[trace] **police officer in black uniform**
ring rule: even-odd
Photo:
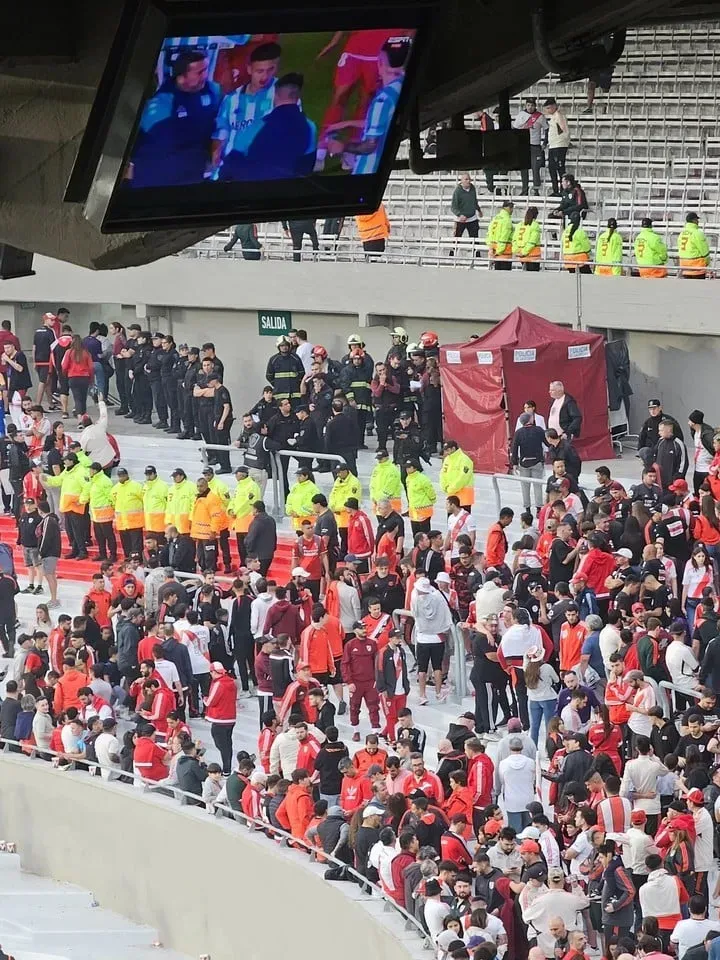
[[[162,393],[167,409],[166,420],[168,416],[170,423],[163,428],[169,433],[178,433],[180,428],[176,381],[174,375],[174,370],[178,355],[173,338],[170,334],[163,336],[161,343],[161,351],[159,355],[160,375]]]
[[[234,420],[231,396],[227,388],[223,385],[221,375],[213,370],[208,377],[208,387],[214,390],[212,415],[213,419],[214,444],[229,446],[231,442],[230,433]],[[231,474],[229,451],[215,451],[219,467],[218,474]]]
[[[159,421],[153,425],[155,429],[165,429],[169,426],[167,420],[168,412],[161,377],[161,358],[163,353],[162,344],[164,336],[161,332],[154,332],[152,336],[152,348],[146,364],[146,368],[156,414]]]
[[[197,402],[194,397],[193,393],[198,374],[202,372],[199,356],[199,347],[190,347],[188,351],[187,364],[180,390],[182,397],[182,416],[183,432],[179,438],[197,440],[203,439],[197,431],[197,419],[196,414]]]
[[[152,392],[147,367],[152,351],[150,340],[150,334],[146,331],[140,331],[137,336],[137,340],[133,356],[130,361],[130,369],[133,385],[133,403],[134,421],[139,424],[147,425],[152,423]]]

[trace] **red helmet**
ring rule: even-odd
[[[421,334],[420,339],[420,344],[423,349],[434,348],[438,346],[439,342],[439,338],[436,332],[432,331],[426,331]]]
[[[327,359],[328,355],[327,350],[321,345],[317,345],[313,347],[312,354],[313,357],[318,358],[318,357],[323,361]]]

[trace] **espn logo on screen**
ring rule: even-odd
[[[589,344],[581,344],[579,345],[572,345],[568,346],[567,356],[569,360],[590,358],[591,354],[591,349]]]

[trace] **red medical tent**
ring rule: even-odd
[[[552,380],[562,380],[567,393],[575,397],[583,416],[581,435],[574,443],[583,460],[614,458],[609,430],[605,348],[602,335],[567,329],[519,307],[482,337],[460,344],[441,346],[444,435],[455,439],[472,458],[477,471],[484,473],[507,472],[509,440],[513,435],[517,418],[523,411],[524,401],[531,399],[537,403],[538,412],[547,418],[551,402],[547,390]]]

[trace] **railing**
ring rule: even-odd
[[[703,695],[698,689],[690,689],[676,685],[669,681],[660,681],[658,687],[662,690],[667,691],[669,695],[662,698],[662,704],[664,716],[669,719],[677,710],[675,696],[676,693],[699,700]],[[646,677],[646,681],[650,679]]]
[[[132,780],[132,785],[144,793],[154,793],[164,796],[170,796],[182,806],[204,807],[217,817],[231,820],[253,832],[278,840],[287,848],[302,848],[314,862],[331,864],[341,869],[357,883],[363,893],[370,892],[370,897],[383,899],[385,912],[394,912],[402,918],[406,930],[414,930],[421,940],[424,949],[435,949],[432,941],[418,920],[386,894],[379,886],[342,861],[312,845],[303,838],[298,838],[264,820],[251,817],[224,804],[213,802],[205,803],[199,796],[162,782],[149,781],[132,773],[127,772],[92,761],[69,759],[66,764],[70,771],[82,771],[98,777],[103,770],[113,774],[113,783],[126,783]],[[13,758],[30,760],[47,757],[65,760],[64,753],[34,746],[30,747],[17,741],[3,738],[2,749],[4,753],[12,753]]]
[[[454,692],[451,696],[452,701],[461,704],[463,699],[468,693],[465,653],[465,641],[461,628],[454,622],[450,631],[453,641],[453,661],[452,659]],[[397,609],[392,612],[392,618],[396,629],[401,629],[403,619],[409,619],[414,620],[414,616],[411,611],[403,609]]]
[[[491,484],[493,488],[496,504],[498,514],[503,506],[499,485],[499,481],[508,481],[517,484],[526,484],[531,485],[535,483],[544,485],[551,474],[548,472],[541,477],[537,478],[525,478],[513,473],[497,473],[490,475]],[[588,488],[580,482],[577,487],[581,490],[585,490]]]

